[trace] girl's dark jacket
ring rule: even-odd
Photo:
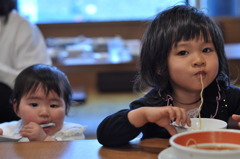
[[[129,111],[142,107],[146,106],[157,107],[166,106],[167,104],[166,93],[162,93],[162,95],[159,95],[159,91],[155,89],[151,89],[144,97],[134,101],[130,104],[130,109],[124,109],[117,112],[105,118],[100,124],[97,129],[97,138],[100,143],[105,146],[119,146],[127,144],[141,133],[142,133],[142,139],[151,138],[170,138],[170,135],[165,128],[159,126],[153,123],[146,123],[143,127],[139,128],[134,127],[129,121],[127,115]],[[240,114],[240,88],[232,86],[226,86],[221,88],[216,85],[216,82],[214,82],[204,90],[203,96],[204,102],[201,111],[201,117],[209,118],[213,117],[214,118],[223,120],[227,122],[232,114]]]

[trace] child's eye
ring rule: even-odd
[[[58,105],[53,104],[49,106],[52,108],[58,108],[60,106]]]
[[[182,56],[184,55],[187,55],[189,53],[186,51],[181,51],[176,54]]]
[[[208,53],[212,51],[212,49],[208,48],[204,48],[202,52],[207,53]]]
[[[38,105],[37,103],[30,103],[30,106],[35,107],[39,106]]]

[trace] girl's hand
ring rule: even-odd
[[[24,127],[20,130],[20,134],[24,137],[26,137],[31,141],[44,141],[47,137],[47,135],[43,129],[40,125],[34,122],[32,122],[28,123],[29,124],[22,126]]]
[[[3,135],[3,131],[0,127],[0,135]]]
[[[191,126],[191,122],[189,117],[187,115],[185,109],[177,107],[167,106],[163,107],[144,107],[130,111],[128,114],[129,121],[136,127],[141,127],[147,123],[149,122],[154,123],[162,127],[166,128],[171,135],[172,135],[176,134],[176,129],[171,125],[170,125],[173,120],[177,123],[176,124],[185,126],[186,124],[189,126]]]
[[[236,121],[237,123],[238,128],[240,128],[240,115],[234,114],[232,115],[232,119]]]

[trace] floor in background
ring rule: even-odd
[[[96,131],[97,127],[102,120],[109,115],[116,112],[121,109],[128,108],[130,102],[131,102],[139,97],[133,94],[134,93],[127,92],[121,93],[123,92],[117,93],[99,93],[95,91],[89,93],[85,104],[71,106],[68,116],[66,116],[65,121],[70,122],[78,123],[82,125],[87,126],[87,128],[85,132],[86,139],[89,139],[96,138]]]

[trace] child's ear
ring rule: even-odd
[[[13,107],[15,114],[19,117],[20,117],[19,114],[18,110],[17,109],[17,103],[15,99],[13,102]]]

